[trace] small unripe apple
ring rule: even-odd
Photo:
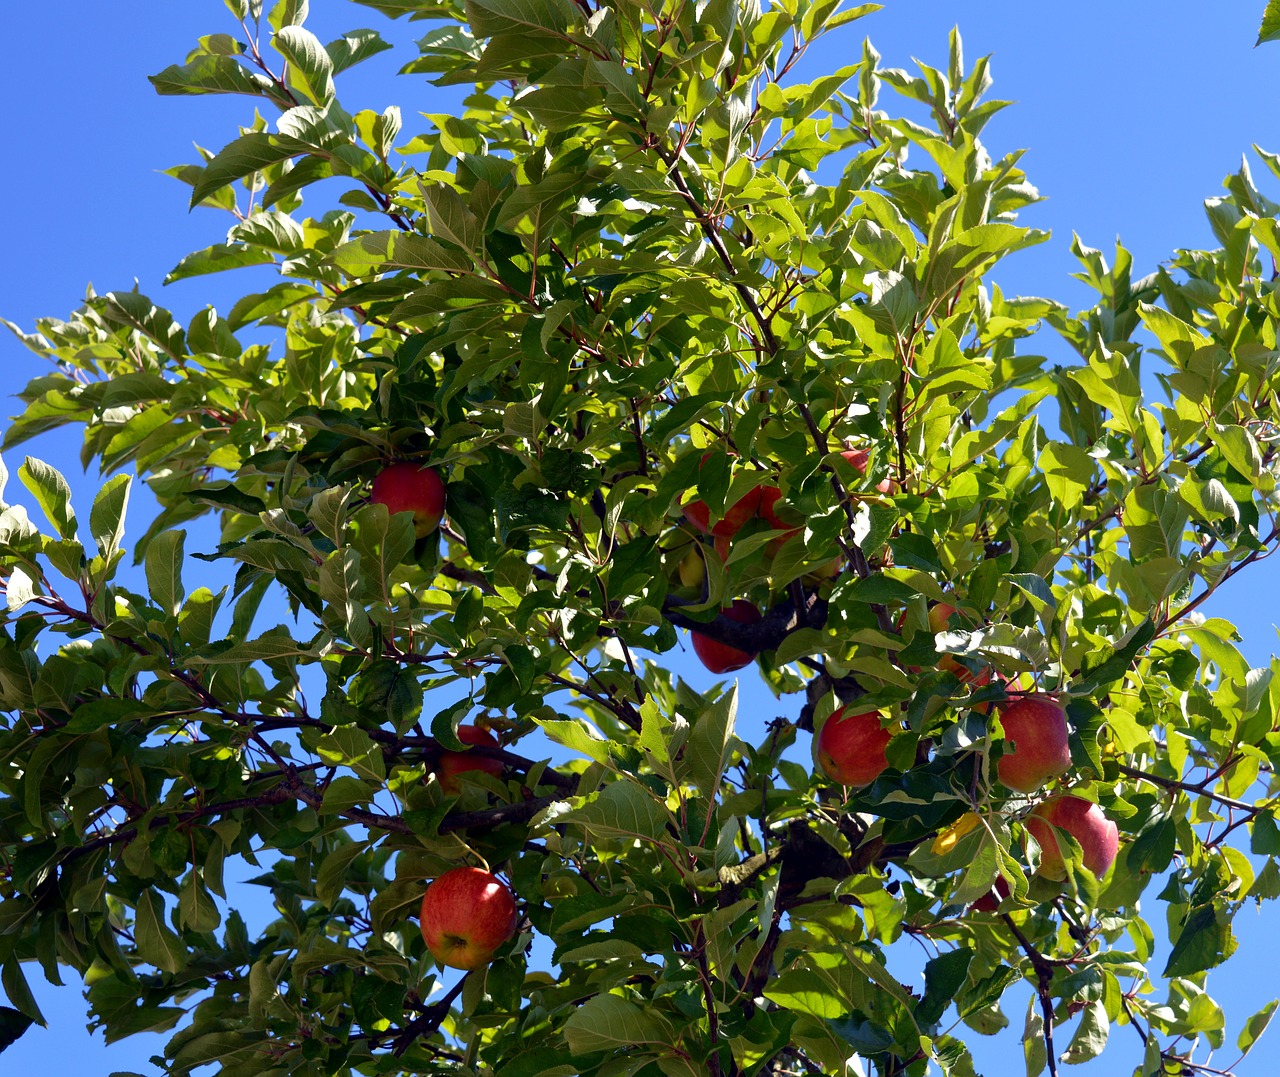
[[[400,461],[388,465],[373,480],[370,500],[374,503],[385,505],[390,513],[409,512],[413,514],[415,536],[420,539],[436,530],[444,514],[445,500],[445,486],[438,473],[429,467],[408,461]]]
[[[708,670],[716,675],[743,669],[754,660],[755,654],[718,641],[696,631],[691,631],[691,639],[694,652]],[[740,599],[734,601],[729,608],[721,611],[721,615],[732,621],[743,624],[755,624],[762,619],[759,610],[750,602]]]
[[[824,773],[832,780],[849,787],[861,787],[870,784],[888,767],[885,751],[892,737],[892,731],[883,727],[878,712],[848,713],[851,708],[846,706],[833,713],[822,726],[817,745],[817,760]]]
[[[456,794],[461,791],[461,773],[477,771],[496,776],[502,775],[503,765],[500,760],[481,756],[470,752],[442,751],[434,767],[439,781],[447,793]],[[496,748],[500,747],[500,742],[490,730],[476,725],[460,725],[457,730],[458,739],[464,744],[479,745]]]
[[[689,588],[698,588],[702,586],[706,573],[705,557],[695,543],[678,563],[677,572],[682,585]]]
[[[424,893],[420,915],[420,928],[429,951],[440,964],[466,970],[479,968],[489,963],[497,949],[514,934],[517,922],[515,901],[509,889],[491,873],[480,868],[464,866],[452,869],[432,882]]]
[[[1000,719],[1004,732],[1005,750],[997,765],[997,777],[1007,787],[1018,792],[1029,793],[1039,789],[1050,780],[1069,771],[1072,764],[1066,715],[1057,700],[1047,695],[1030,694],[1019,697],[1002,709]]]
[[[1039,804],[1025,821],[1026,827],[1041,847],[1041,859],[1037,874],[1053,880],[1064,880],[1067,874],[1063,857],[1057,840],[1049,824],[1070,834],[1080,846],[1084,865],[1099,879],[1105,875],[1116,858],[1119,843],[1117,825],[1107,818],[1097,804],[1074,796],[1059,796]]]
[[[998,876],[990,891],[970,904],[970,911],[992,913],[997,911],[1002,900],[1010,895],[1010,883],[1002,876]]]

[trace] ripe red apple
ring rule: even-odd
[[[400,461],[388,465],[373,480],[370,500],[374,503],[385,505],[390,513],[413,512],[415,536],[421,539],[436,529],[444,514],[445,500],[445,486],[437,472],[430,468],[411,461]]]
[[[754,660],[755,654],[718,641],[696,631],[691,631],[692,646],[695,653],[709,671],[715,674],[722,674],[744,668]],[[738,599],[727,609],[721,611],[722,616],[740,624],[754,624],[762,619],[759,610],[747,600]]]
[[[1038,875],[1055,880],[1064,880],[1067,873],[1059,844],[1049,824],[1070,834],[1080,845],[1084,864],[1097,878],[1104,876],[1116,858],[1119,843],[1117,825],[1106,817],[1098,805],[1075,796],[1059,796],[1043,802],[1025,819],[1025,825],[1042,849]]]
[[[450,870],[429,884],[423,898],[420,915],[420,928],[429,951],[440,964],[459,969],[472,970],[488,964],[498,948],[514,934],[516,927],[516,905],[510,890],[490,872],[474,867],[463,866]]]
[[[956,612],[956,607],[946,602],[938,602],[928,610],[928,623],[932,633],[937,634],[948,630],[950,617]]]
[[[1071,769],[1071,761],[1066,714],[1057,701],[1048,695],[1030,694],[1019,697],[1004,707],[1000,716],[1004,732],[1005,750],[997,765],[997,777],[1007,788],[1028,794],[1040,788],[1047,782]]]
[[[461,792],[460,775],[465,772],[478,771],[498,776],[503,772],[503,765],[500,760],[481,756],[470,752],[442,751],[437,760],[435,769],[440,785],[448,792],[454,794]],[[457,730],[458,740],[467,745],[481,745],[496,748],[501,746],[497,738],[489,729],[474,725],[461,725]]]
[[[991,890],[973,902],[970,906],[970,911],[992,913],[997,911],[1002,900],[1010,895],[1010,883],[1002,876],[998,876]]]
[[[865,448],[844,450],[841,455],[850,466],[861,475],[865,476],[869,461],[870,451]],[[886,477],[876,484],[875,488],[879,493],[888,494],[894,491],[896,484],[892,478]]]
[[[824,773],[832,780],[849,787],[861,787],[872,783],[888,766],[885,750],[892,737],[892,730],[882,727],[879,713],[875,711],[849,714],[850,707],[843,707],[832,714],[822,726],[817,745],[817,760]]]
[[[768,520],[773,526],[780,527],[773,514],[773,506],[781,496],[779,488],[767,485],[760,485],[749,491],[726,509],[723,518],[712,527],[710,523],[710,509],[704,501],[696,499],[684,504],[683,509],[686,519],[700,532],[724,539],[730,539],[750,521],[758,517]]]

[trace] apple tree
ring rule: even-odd
[[[1007,294],[991,278],[1003,258],[1046,237],[1017,223],[1038,194],[1012,153],[981,141],[996,111],[986,59],[967,65],[955,33],[944,66],[894,70],[855,38],[877,5],[745,0],[361,0],[422,34],[404,68],[411,107],[369,110],[338,102],[343,71],[390,45],[369,28],[323,43],[306,27],[307,0],[231,0],[187,58],[151,78],[160,94],[245,94],[247,125],[172,174],[227,226],[175,264],[170,281],[258,266],[238,302],[179,320],[140,290],[92,294],[75,313],[15,332],[51,366],[24,390],[2,447],[45,519],[5,505],[0,523],[0,978],[4,1043],[40,1017],[27,977],[83,979],[92,1022],[110,1038],[166,1030],[165,1072],[240,1075],[424,1074],[563,1075],[973,1074],[972,1036],[1021,1035],[1030,1075],[1111,1052],[1138,1074],[1199,1073],[1228,1034],[1207,976],[1233,954],[1233,914],[1279,895],[1280,679],[1245,662],[1232,624],[1203,612],[1207,598],[1275,550],[1278,211],[1244,166],[1206,206],[1217,242],[1139,276],[1127,252],[1073,248],[1097,301],[1087,310]],[[515,922],[463,976],[432,959],[417,920],[427,882],[463,866],[494,874],[515,898]],[[732,677],[703,692],[678,675],[691,631],[709,665],[768,685],[778,716],[747,733]],[[375,477],[408,463],[443,480],[445,518],[434,528],[370,492]],[[102,485],[81,496],[53,466],[17,451],[27,438],[75,429]],[[805,53],[827,35],[842,35],[850,63],[812,76]],[[421,113],[425,81],[471,89],[456,114]],[[1261,1035],[1274,1003],[1245,1023],[1239,1055]],[[251,930],[247,892],[269,895],[271,914]],[[1068,342],[1074,362],[1048,363],[1045,338]]]

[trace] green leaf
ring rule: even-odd
[[[124,522],[130,495],[132,477],[125,473],[109,479],[95,497],[90,514],[90,530],[98,547],[99,555],[107,559],[117,550],[124,533]]]
[[[337,74],[377,54],[394,47],[382,38],[377,31],[369,29],[357,29],[346,32],[340,37],[328,43],[325,48],[331,60],[333,73]]]
[[[348,871],[353,860],[368,849],[368,843],[360,841],[349,841],[339,846],[325,857],[321,863],[316,875],[315,892],[317,900],[331,909],[345,889]]]
[[[771,979],[763,992],[764,997],[786,1009],[819,1018],[836,1019],[845,1016],[848,1011],[848,1005],[841,997],[836,985],[814,971],[800,968],[792,968]]]
[[[1247,1020],[1236,1042],[1243,1055],[1248,1053],[1256,1044],[1267,1028],[1280,1002],[1280,1000],[1273,1000]]]
[[[273,40],[273,46],[289,63],[289,83],[296,90],[300,90],[317,106],[326,107],[332,102],[335,92],[332,60],[319,40],[310,31],[299,25],[287,25],[280,28]]]
[[[917,1022],[923,1029],[938,1023],[965,982],[968,969],[975,952],[967,947],[959,947],[928,961],[925,968],[925,994],[915,1009]]]
[[[1078,1026],[1065,1052],[1062,1056],[1062,1061],[1070,1065],[1081,1064],[1099,1056],[1106,1046],[1110,1029],[1110,1022],[1103,1001],[1094,1001],[1087,1004]]]
[[[557,818],[559,823],[579,823],[595,838],[607,840],[616,838],[656,840],[665,835],[666,828],[673,822],[669,811],[650,794],[633,782],[621,780],[610,783],[594,800]]]
[[[139,896],[135,917],[134,935],[138,953],[143,960],[166,972],[177,974],[186,963],[188,954],[180,939],[167,925],[164,900],[156,891],[148,889]]]
[[[1026,1077],[1039,1077],[1047,1065],[1047,1052],[1044,1036],[1044,1024],[1039,999],[1033,994],[1029,1000],[1029,1006],[1023,1032],[1023,1048]]]
[[[322,800],[321,811],[323,815],[342,816],[354,807],[371,803],[375,790],[368,783],[350,775],[341,775],[329,782]]]
[[[563,1033],[571,1054],[578,1057],[596,1052],[634,1049],[645,1045],[668,1046],[675,1042],[675,1031],[664,1018],[616,995],[606,993],[593,996],[575,1009],[563,1026]]]
[[[467,0],[465,7],[468,22],[473,33],[478,37],[498,37],[504,35],[549,34],[562,35],[576,19],[576,12],[569,0]]]
[[[1039,464],[1044,472],[1046,482],[1054,499],[1069,511],[1076,509],[1081,503],[1095,470],[1095,462],[1085,450],[1076,445],[1063,442],[1049,442],[1040,453]]]
[[[282,148],[266,132],[251,132],[241,136],[224,147],[207,164],[194,184],[190,204],[193,208],[218,189],[293,156],[293,151]]]
[[[1174,945],[1162,974],[1167,977],[1190,976],[1217,966],[1233,954],[1238,944],[1232,932],[1229,919],[1224,911],[1218,910],[1212,902],[1194,907],[1183,922],[1179,936]]]
[[[183,65],[172,65],[148,78],[159,95],[241,94],[267,97],[287,107],[290,102],[282,96],[268,76],[247,70],[235,57],[220,55],[202,55]]]
[[[269,264],[275,260],[270,252],[240,244],[219,243],[187,255],[164,278],[165,285],[196,276],[256,265]]]
[[[145,569],[148,588],[152,599],[158,607],[170,616],[177,616],[185,595],[181,575],[183,563],[186,532],[181,529],[160,531],[148,545],[145,560]]]
[[[32,1017],[8,1006],[0,1006],[0,1053],[21,1037],[34,1022]]]
[[[204,884],[198,873],[193,869],[180,889],[178,908],[179,921],[184,928],[199,932],[210,932],[217,928],[221,922],[221,916],[216,902]]]
[[[734,733],[738,695],[736,685],[707,708],[693,725],[685,746],[685,759],[689,766],[689,775],[708,801],[713,801],[718,793],[724,773],[734,753],[741,745]]]
[[[4,962],[0,974],[0,984],[9,1002],[13,1004],[17,1011],[26,1017],[29,1023],[33,1021],[46,1028],[47,1024],[30,989],[20,963],[16,956],[10,956]],[[10,1018],[4,1023],[10,1031],[18,1027],[19,1021],[15,1018]],[[5,1007],[4,1012],[9,1013],[14,1012]],[[12,1037],[16,1040],[21,1031]]]
[[[386,776],[385,761],[381,749],[364,730],[352,725],[336,727],[332,732],[319,737],[315,743],[315,750],[322,761],[331,766],[345,766],[351,768],[360,777],[377,782],[383,781]]]
[[[1247,481],[1256,485],[1262,481],[1262,454],[1254,434],[1246,427],[1232,424],[1228,425],[1213,423],[1207,429],[1211,439],[1231,466]]]
[[[50,465],[29,455],[20,467],[18,473],[21,480],[34,497],[62,539],[74,539],[78,530],[75,513],[70,503],[71,489],[63,475]]]
[[[471,269],[470,260],[462,254],[447,248],[427,237],[387,231],[371,233],[338,247],[330,257],[330,261],[351,278],[364,278],[392,271],[407,270],[423,273],[433,270],[468,273]]]
[[[1280,0],[1268,0],[1261,22],[1255,47],[1264,43],[1280,39]]]
[[[300,25],[305,21],[309,13],[309,0],[277,0],[268,17],[268,21],[273,30],[279,31],[282,27]]]

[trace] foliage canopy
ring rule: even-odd
[[[1200,615],[1205,597],[1275,548],[1278,219],[1245,166],[1206,207],[1220,248],[1184,251],[1148,276],[1075,242],[1096,305],[1077,314],[1048,299],[1006,297],[988,276],[1003,257],[1045,238],[1016,219],[1038,196],[1011,154],[991,156],[979,136],[996,111],[986,59],[967,67],[955,32],[946,69],[888,70],[868,41],[856,62],[804,82],[796,76],[812,43],[875,11],[829,1],[364,0],[365,6],[424,26],[406,74],[473,88],[460,115],[430,114],[410,137],[398,109],[348,112],[335,79],[388,44],[364,28],[324,45],[306,28],[307,0],[227,0],[240,34],[215,33],[152,80],[161,94],[245,93],[263,110],[224,147],[172,171],[199,205],[231,214],[227,238],[180,260],[168,279],[273,265],[281,280],[184,325],[139,291],[106,293],[20,337],[55,367],[27,387],[3,447],[71,425],[106,478],[82,527],[65,477],[33,457],[16,470],[49,519],[42,529],[13,505],[0,514],[0,958],[4,1043],[38,1017],[25,970],[74,968],[107,1038],[176,1028],[162,1063],[171,1075],[475,1073],[512,1077],[815,1073],[972,1074],[962,1031],[999,1032],[1004,991],[1024,979],[1036,989],[1023,1031],[1029,1074],[1097,1056],[1113,1025],[1131,1025],[1143,1077],[1223,1043],[1225,1021],[1205,979],[1236,948],[1230,921],[1243,902],[1279,896],[1277,668],[1249,669],[1232,624]],[[447,980],[425,952],[414,917],[426,881],[464,862],[502,872],[518,899],[522,930],[488,968]],[[1023,795],[998,784],[999,702],[1033,689],[1058,694],[1070,717],[1072,770],[1051,788]],[[756,744],[738,737],[736,689],[695,690],[664,665],[685,628],[747,651],[786,711]],[[1097,879],[1064,834],[1067,880],[1045,880],[1024,819],[1049,793],[1068,787],[1120,826],[1120,857]],[[864,789],[834,787],[807,759],[812,736],[839,706],[883,714],[890,769]],[[426,461],[447,478],[447,524],[427,539],[367,497],[371,478],[392,459]],[[473,770],[454,794],[432,772],[466,720],[499,732],[501,775]],[[259,865],[277,917],[251,934],[223,880],[229,858]],[[700,498],[713,524],[759,486],[778,491],[778,520],[758,514],[722,543],[690,524],[683,505]],[[126,506],[135,474],[160,507],[132,541],[139,583],[124,579]],[[908,935],[932,948],[921,992],[896,971]],[[1034,349],[1046,331],[1066,338],[1079,362],[1053,367]],[[213,514],[217,547],[189,553],[185,524]],[[1164,998],[1149,979],[1157,933],[1168,938]],[[1001,878],[1011,893],[996,912],[968,910]],[[194,555],[227,586],[186,588]],[[755,624],[718,615],[743,598],[764,613]],[[1275,1002],[1245,1026],[1241,1054],[1261,1035]],[[938,631],[929,610],[945,600],[956,611]],[[263,627],[286,599],[292,622]],[[862,472],[842,452],[869,450]]]

